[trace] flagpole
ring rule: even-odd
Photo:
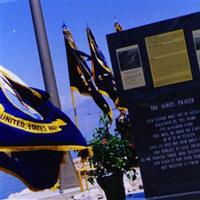
[[[73,89],[70,88],[71,93],[72,103],[74,114],[74,121],[77,128],[78,128],[78,118],[76,106],[75,97]]]
[[[46,90],[50,95],[50,100],[53,104],[59,108],[61,108],[56,83],[55,77],[53,69],[48,42],[42,11],[40,0],[29,0],[30,7],[35,33],[38,49],[40,60],[43,76]],[[63,189],[71,188],[79,186],[78,181],[78,180],[73,162],[71,157],[69,153],[67,155],[67,163],[65,164],[61,164],[60,183],[60,188]]]

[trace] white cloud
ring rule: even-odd
[[[103,113],[100,109],[96,104],[91,97],[89,97],[81,95],[77,92],[75,92],[76,109],[78,118],[78,127],[82,133],[84,137],[88,140],[90,140],[95,130],[95,128],[97,128],[99,124],[99,116]],[[62,108],[62,109],[73,122],[74,120],[74,114],[72,106],[71,95],[68,91],[65,94],[60,97]],[[113,124],[111,128],[111,132],[114,132],[115,126],[115,119],[118,115],[119,114],[118,110],[113,110]],[[113,102],[108,98],[106,98],[106,100],[112,108]]]
[[[72,103],[72,99],[71,94],[70,92],[66,92],[66,93],[60,96],[60,100],[62,109],[64,112],[68,112],[72,109],[73,109]],[[91,99],[91,97],[84,96],[79,94],[78,92],[74,92],[74,98],[76,107],[77,107],[81,104],[89,99]]]

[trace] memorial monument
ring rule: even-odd
[[[147,25],[107,35],[107,38],[113,69],[121,96],[127,103],[133,129],[136,146],[146,198],[151,199],[188,200],[200,200],[200,12],[191,14]]]

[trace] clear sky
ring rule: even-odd
[[[72,107],[69,86],[67,62],[64,43],[61,26],[64,21],[71,31],[80,50],[90,53],[89,52],[85,29],[88,24],[92,30],[98,44],[110,65],[110,59],[107,46],[106,35],[115,31],[113,26],[115,15],[124,29],[128,29],[139,26],[191,13],[200,11],[200,0],[111,0],[41,0],[43,12],[49,43],[51,55],[57,82],[58,89],[63,111],[69,115],[73,119],[71,108]],[[30,86],[44,89],[43,81],[33,26],[28,0],[0,0],[0,64],[4,66],[11,71],[16,74]],[[80,128],[85,136],[91,135],[92,131],[98,122],[99,109],[89,100],[77,94],[75,99],[79,105],[78,112]],[[110,102],[111,107],[115,106]]]

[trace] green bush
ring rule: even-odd
[[[89,159],[90,163],[93,165],[95,170],[92,172],[90,172],[90,176],[89,179],[91,182],[93,177],[104,176],[111,174],[127,173],[127,175],[133,174],[132,175],[134,176],[129,176],[129,178],[135,178],[135,173],[129,173],[131,172],[129,171],[135,172],[135,170],[131,164],[133,160],[131,159],[135,159],[137,158],[133,156],[134,151],[133,146],[129,144],[127,140],[121,139],[118,133],[112,134],[109,131],[109,122],[106,116],[100,116],[100,124],[93,135],[93,137],[89,144],[92,148],[94,153],[93,157]]]

